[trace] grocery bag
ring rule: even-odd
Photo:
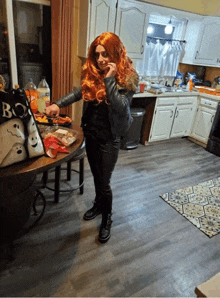
[[[32,112],[24,90],[19,88],[17,89],[13,89],[9,92],[0,92],[0,168],[4,167],[32,158],[44,155],[45,151],[44,145]]]

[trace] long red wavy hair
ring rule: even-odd
[[[106,91],[105,85],[103,79],[105,75],[99,68],[97,64],[95,53],[96,47],[99,45],[103,46],[108,54],[111,62],[115,63],[117,67],[117,72],[115,77],[118,84],[123,87],[127,88],[129,91],[129,87],[126,82],[126,78],[132,71],[129,64],[126,54],[126,50],[119,37],[113,33],[109,32],[104,32],[95,39],[90,46],[88,52],[88,57],[83,67],[82,72],[82,97],[84,101],[90,101],[97,100],[100,104],[103,100],[107,102]]]

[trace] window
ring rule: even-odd
[[[147,32],[145,48],[143,59],[136,62],[136,69],[140,77],[150,77],[150,80],[157,82],[166,79],[171,79],[175,77],[177,70],[181,53],[183,49],[184,44],[181,40],[183,29],[184,21],[178,20],[172,16],[150,15],[149,22]]]

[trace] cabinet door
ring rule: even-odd
[[[129,57],[134,58],[142,58],[144,51],[145,44],[147,32],[147,27],[149,15],[146,11],[146,5],[139,3],[134,3],[128,2],[124,0],[119,1],[116,22],[116,29],[115,33],[119,36],[126,48]]]
[[[160,106],[155,109],[155,110],[151,128],[149,142],[153,141],[169,139],[170,135],[170,133],[174,117],[175,107],[176,106]]]
[[[184,50],[181,55],[180,62],[183,63],[187,64],[192,64],[195,60],[196,51],[196,47],[198,42],[200,29],[202,25],[202,21],[197,20],[191,21],[189,20],[187,24],[184,40],[185,38],[186,42]]]
[[[115,27],[116,9],[117,0],[92,0],[91,10],[90,31],[89,40],[89,44],[91,44],[96,37],[102,33],[105,32],[110,31],[108,32],[113,32],[115,31]]]
[[[195,58],[195,62],[198,63],[208,65],[214,65],[218,66],[220,57],[219,49],[220,45],[220,24],[215,22],[209,22],[211,23],[206,23],[202,25],[199,35],[199,39],[197,44]]]
[[[189,105],[181,105],[177,106],[176,112],[175,112],[173,125],[170,137],[180,137],[187,136],[189,135],[193,120],[195,109],[195,105],[191,104],[187,104]]]
[[[191,136],[196,139],[204,143],[207,143],[211,128],[216,110],[213,110],[203,106],[200,106],[198,109],[196,116],[195,121],[193,125]]]

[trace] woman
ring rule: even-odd
[[[82,71],[82,82],[81,87],[75,89],[74,91],[59,99],[46,109],[47,115],[59,115],[60,109],[82,99],[84,102],[84,106],[82,120],[82,126],[85,138],[87,156],[94,179],[95,190],[96,194],[93,207],[86,212],[83,218],[86,220],[94,219],[97,215],[102,214],[102,221],[98,238],[101,243],[108,241],[110,237],[110,231],[112,222],[111,218],[112,212],[112,191],[110,185],[110,181],[112,173],[116,164],[120,147],[120,138],[126,132],[128,116],[133,95],[138,85],[138,77],[127,58],[125,48],[117,35],[109,32],[105,32],[96,38],[92,43],[88,52],[88,57]]]

